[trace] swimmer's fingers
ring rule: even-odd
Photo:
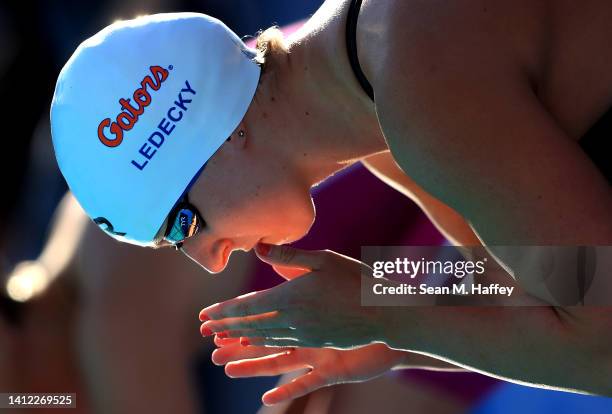
[[[318,389],[328,385],[325,379],[318,374],[316,370],[315,370],[297,378],[288,383],[273,389],[265,393],[262,398],[262,402],[266,405],[274,405],[287,400],[291,400],[308,394]]]
[[[295,330],[284,328],[279,328],[277,329],[272,328],[268,329],[255,329],[233,330],[224,331],[228,338],[241,338],[240,343],[243,345],[251,344],[250,339],[253,338],[272,338],[276,339],[296,341],[295,334]]]
[[[222,334],[221,336],[218,334],[214,336],[214,344],[218,347],[226,347],[232,345],[240,344],[240,342],[239,338],[228,338]]]
[[[256,315],[273,311],[279,308],[279,305],[283,305],[282,296],[283,284],[279,286],[260,291],[248,293],[226,301],[215,304],[203,309],[199,314],[200,321],[215,320],[232,317],[238,317],[250,315]]]
[[[323,264],[328,253],[325,251],[314,251],[299,249],[285,245],[274,245],[259,243],[255,249],[258,257],[263,261],[274,266],[302,269],[308,271],[316,271],[320,269]]]
[[[270,355],[285,352],[290,348],[259,347],[253,346],[242,346],[239,341],[234,344],[219,348],[214,351],[211,356],[212,362],[217,365],[224,365],[228,363],[238,361],[264,357]]]
[[[271,347],[278,347],[285,348],[290,347],[305,346],[300,342],[293,339],[274,339],[263,337],[242,337],[240,342],[244,345],[260,346]]]
[[[338,261],[349,262],[360,265],[365,274],[371,274],[373,270],[367,265],[351,258],[330,250],[304,250],[285,245],[272,245],[260,243],[256,247],[256,252],[259,259],[271,265],[276,272],[287,280],[291,280],[309,273],[323,271],[330,267],[334,266]]]
[[[312,368],[301,353],[302,349],[286,349],[278,354],[278,352],[265,356],[257,358],[228,363],[225,368],[225,371],[228,376],[233,378],[267,376],[275,376],[280,375],[305,368]],[[260,347],[246,347],[249,348],[256,348],[261,349]],[[263,348],[266,349],[274,349],[272,348]]]
[[[233,330],[256,329],[265,329],[286,327],[286,322],[281,314],[276,311],[265,313],[264,314],[239,317],[235,317],[216,320],[211,320],[204,322],[201,326],[201,332],[203,336],[208,336],[217,333]]]

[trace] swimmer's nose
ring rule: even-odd
[[[227,239],[221,239],[214,242],[211,249],[211,256],[213,260],[216,267],[213,271],[215,273],[221,272],[227,265],[230,256],[233,250],[234,244],[231,240]]]
[[[191,244],[186,242],[183,246],[183,251],[187,256],[212,273],[218,273],[224,270],[228,262],[231,253],[234,247],[234,243],[229,239],[218,239],[211,243],[208,243],[203,240],[197,240],[200,242]]]

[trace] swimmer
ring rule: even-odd
[[[301,30],[286,39],[273,29],[260,34],[257,51],[250,50],[220,22],[199,14],[158,15],[115,24],[82,44],[60,73],[52,106],[52,132],[58,163],[77,200],[102,229],[119,240],[153,247],[174,246],[215,274],[224,268],[232,251],[257,249],[258,256],[291,280],[275,288],[208,307],[202,312],[203,332],[237,332],[253,345],[352,348],[381,343],[391,350],[414,351],[476,371],[523,384],[571,391],[611,395],[612,361],[608,353],[612,338],[605,334],[611,315],[600,308],[387,308],[383,310],[359,306],[359,261],[327,251],[302,251],[281,245],[306,235],[315,217],[309,189],[350,164],[376,158],[374,169],[381,177],[403,174],[412,180],[426,198],[441,203],[466,222],[483,245],[608,245],[612,240],[610,175],[597,148],[603,137],[589,129],[606,110],[612,79],[606,64],[576,67],[606,49],[607,19],[599,18],[612,10],[598,4],[581,7],[579,20],[572,5],[564,2],[472,5],[419,3],[414,1],[327,1]],[[194,92],[185,115],[157,149],[147,144],[153,133],[165,125],[186,81]],[[152,102],[138,118],[127,112],[117,115],[122,98],[149,99],[136,88],[147,88]],[[105,145],[94,132],[110,115],[122,126],[114,129],[117,146]],[[141,81],[154,66],[161,66],[158,91]],[[512,256],[500,251],[494,257],[505,270],[517,267]],[[304,391],[316,383],[314,375],[301,377],[295,388]],[[144,153],[149,165],[141,170],[131,162]],[[527,291],[533,288],[527,275],[516,275]],[[598,23],[583,27],[584,19]],[[589,35],[571,35],[580,29]]]

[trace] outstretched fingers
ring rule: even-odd
[[[238,340],[235,344],[216,349],[212,354],[211,359],[215,365],[224,365],[232,362],[245,360],[264,357],[266,356],[286,352],[292,348],[256,347],[258,346],[242,346]]]
[[[266,405],[274,405],[287,400],[290,400],[301,397],[327,385],[325,379],[318,374],[315,370],[297,378],[286,384],[280,386],[265,393],[262,398],[262,402]]]
[[[310,368],[310,367],[297,349],[288,349],[280,353],[276,353],[254,359],[250,359],[227,363],[225,370],[226,374],[231,377],[275,376],[305,368]],[[265,348],[269,350],[274,348]]]
[[[274,339],[263,337],[241,337],[241,344],[245,346],[249,345],[254,346],[277,347],[289,347],[306,346],[302,342],[294,339]]]
[[[287,329],[286,324],[279,312],[274,311],[258,315],[252,315],[241,317],[234,317],[216,320],[211,320],[204,322],[201,326],[201,332],[203,336],[209,336],[215,333],[219,333],[224,332],[224,337],[236,337],[228,334],[230,331],[247,330],[282,329]]]
[[[225,318],[240,317],[251,315],[256,315],[274,311],[281,307],[283,298],[277,287],[255,292],[248,293],[229,300],[212,305],[202,310],[199,316],[200,321],[204,322],[210,320],[217,320]]]

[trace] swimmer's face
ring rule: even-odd
[[[244,138],[234,134],[231,140],[225,143],[209,161],[189,193],[189,200],[200,212],[207,225],[195,236],[184,241],[183,250],[188,256],[211,272],[216,273],[224,269],[233,250],[250,250],[260,241],[273,244],[281,244],[297,240],[306,234],[314,221],[314,207],[310,194],[310,185],[276,148],[264,139],[251,139],[248,133]]]

